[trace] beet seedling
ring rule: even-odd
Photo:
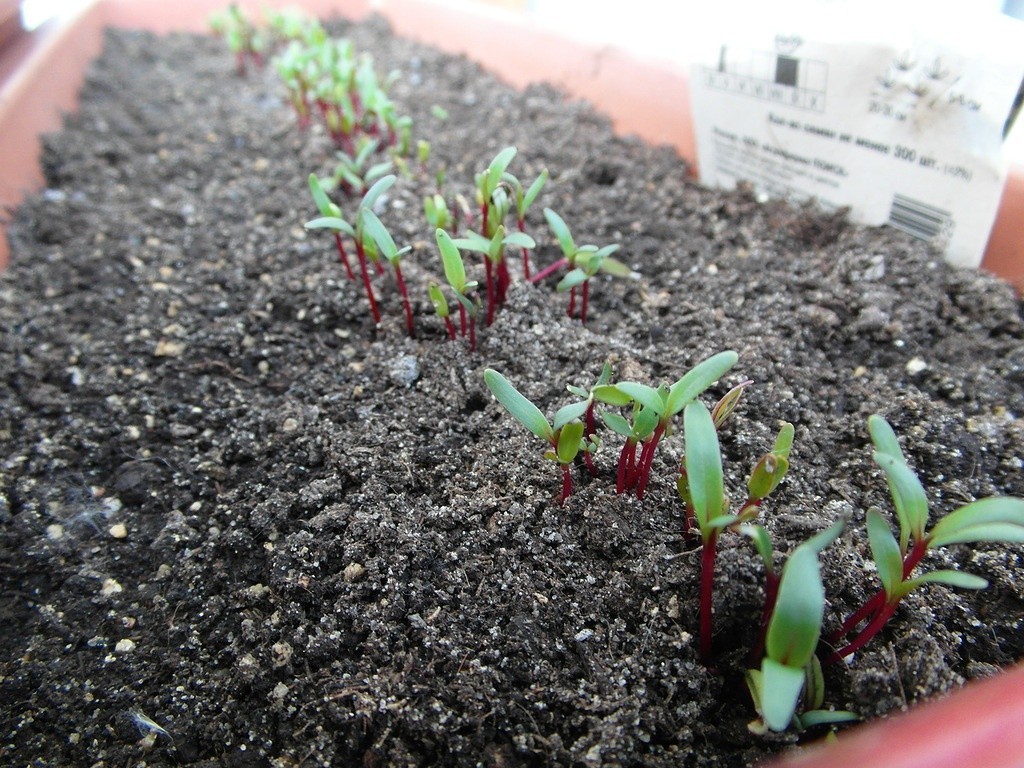
[[[398,249],[391,235],[377,216],[368,208],[361,208],[361,220],[364,232],[376,245],[378,252],[386,258],[393,270],[397,286],[402,299],[407,331],[411,338],[415,336],[413,313],[409,296],[401,269],[401,256],[410,251],[412,247],[408,246]]]
[[[1024,500],[1011,497],[992,497],[972,502],[949,513],[928,530],[929,504],[922,484],[905,459],[896,436],[890,425],[879,414],[868,418],[868,428],[875,449],[874,460],[885,473],[899,526],[899,540],[895,536],[879,510],[872,508],[867,511],[867,526],[870,546],[882,589],[849,616],[828,639],[832,645],[847,641],[827,658],[828,662],[836,662],[860,649],[878,633],[892,616],[901,600],[912,591],[928,583],[940,583],[964,589],[981,589],[987,586],[987,581],[978,576],[954,570],[931,571],[915,577],[911,576],[929,550],[959,543],[990,542],[1024,542]]]
[[[563,219],[551,209],[545,207],[544,215],[563,253],[563,257],[531,278],[532,282],[536,283],[562,268],[568,268],[569,272],[563,277],[556,288],[559,291],[570,291],[570,298],[567,313],[570,318],[575,315],[577,288],[582,286],[581,313],[581,321],[585,324],[589,297],[589,280],[600,272],[619,277],[628,277],[634,275],[629,267],[611,256],[620,246],[614,245],[600,247],[593,245],[577,246],[570,230]]]
[[[344,265],[349,280],[354,281],[355,279],[341,235],[344,234],[350,237],[355,238],[355,231],[348,222],[344,221],[339,207],[330,200],[323,188],[321,183],[315,174],[309,174],[309,188],[321,217],[306,223],[306,229],[324,228],[333,232],[340,262]]]
[[[597,425],[596,416],[596,405],[595,392],[598,388],[608,386],[612,373],[612,366],[606,362],[603,366],[596,382],[588,390],[569,384],[566,388],[572,394],[582,399],[582,403],[577,406],[581,409],[581,418],[584,424],[584,439],[590,444],[597,445],[599,441],[596,434]],[[584,452],[584,460],[592,477],[596,477],[597,472],[592,459],[592,452]]]
[[[359,150],[354,157],[343,151],[337,153],[338,161],[332,177],[337,185],[351,194],[365,195],[371,185],[391,172],[393,164],[390,160],[383,161],[371,164],[370,162],[379,145],[379,140],[362,140]]]
[[[247,71],[247,63],[250,62],[257,67],[262,66],[264,52],[266,45],[263,35],[255,25],[241,10],[234,2],[225,10],[210,15],[209,24],[213,32],[223,37],[230,51],[235,55],[238,76],[245,76]]]
[[[485,383],[498,401],[511,415],[531,432],[549,444],[550,448],[543,457],[559,464],[562,476],[562,490],[557,499],[560,506],[571,495],[573,488],[570,468],[579,452],[590,452],[596,450],[597,445],[584,439],[585,427],[580,417],[586,409],[587,403],[574,403],[559,409],[550,423],[540,410],[524,396],[498,371],[488,368],[484,374]]]
[[[524,190],[523,185],[514,176],[509,179],[514,191],[514,199],[518,229],[520,233],[525,233],[525,223],[527,212],[533,204],[549,178],[548,170],[544,168],[528,189]],[[531,271],[528,250],[525,246],[521,251],[524,279],[529,280]]]
[[[800,730],[818,724],[848,722],[858,718],[853,713],[821,709],[824,698],[824,683],[820,664],[815,654],[823,621],[825,597],[820,571],[819,553],[837,538],[844,525],[839,522],[795,548],[782,568],[777,595],[766,630],[763,656],[759,669],[749,669],[746,674],[746,682],[760,719],[749,726],[754,733],[763,733],[768,729],[778,732],[784,731],[793,723]],[[802,698],[804,711],[797,715]]]
[[[454,241],[460,249],[483,254],[487,268],[488,303],[485,325],[490,326],[493,322],[497,305],[503,304],[506,299],[510,279],[504,259],[505,249],[511,247],[518,247],[524,250],[535,248],[535,242],[530,236],[522,232],[506,233],[504,225],[498,225],[495,229],[493,235],[489,240],[474,232],[468,232],[466,237]]]
[[[758,461],[748,480],[748,496],[735,515],[729,511],[729,503],[724,486],[724,476],[717,429],[710,410],[700,401],[693,399],[684,408],[684,461],[677,487],[686,508],[685,518],[688,530],[692,520],[700,533],[702,544],[700,604],[700,653],[705,662],[709,662],[712,654],[714,573],[718,539],[723,531],[736,528],[756,518],[762,502],[781,482],[788,468],[788,456],[793,436],[793,425],[785,424],[777,437],[773,451]]]
[[[470,351],[474,351],[476,346],[475,324],[479,306],[474,291],[477,286],[476,281],[468,281],[464,263],[458,247],[445,230],[436,228],[435,236],[440,252],[446,278],[459,304],[461,336],[466,337],[468,328]],[[435,301],[435,311],[438,306]],[[447,309],[447,303],[443,306]]]
[[[619,457],[617,493],[635,489],[638,500],[642,498],[649,480],[652,463],[659,442],[669,432],[672,418],[734,366],[739,356],[733,351],[724,351],[704,360],[670,386],[663,384],[657,388],[634,382],[624,382],[594,388],[594,398],[609,405],[634,405],[632,424],[618,414],[610,413],[601,414],[604,421],[613,431],[626,437],[626,443]],[[635,457],[637,445],[642,446],[639,458]]]

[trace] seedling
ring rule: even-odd
[[[377,302],[371,286],[368,265],[368,253],[376,259],[379,244],[366,232],[367,213],[372,215],[374,206],[382,195],[394,184],[397,177],[390,175],[377,181],[364,196],[360,202],[354,226],[339,216],[322,216],[305,224],[306,229],[328,229],[336,233],[343,233],[352,238],[355,246],[363,284],[375,325],[380,325],[381,317]],[[311,179],[311,190],[314,185]],[[332,210],[337,211],[337,205]]]
[[[398,249],[391,235],[373,211],[368,208],[361,208],[361,220],[364,232],[376,245],[378,252],[386,258],[393,270],[398,288],[402,299],[405,316],[407,331],[410,337],[415,337],[414,320],[410,300],[401,269],[401,256],[410,251],[412,247],[408,246]]]
[[[349,280],[354,281],[355,279],[341,235],[343,234],[355,238],[355,231],[348,222],[344,221],[339,207],[329,199],[321,183],[315,174],[309,174],[309,186],[313,198],[321,217],[305,224],[307,229],[324,228],[332,231],[341,263],[344,265]]]
[[[240,76],[245,76],[247,72],[247,63],[251,62],[256,67],[262,66],[263,58],[266,42],[261,32],[236,4],[232,2],[226,10],[212,14],[209,21],[211,29],[217,34],[223,37],[230,51],[235,55],[237,71]]]
[[[442,194],[435,193],[424,198],[424,213],[428,223],[433,229],[442,229],[448,231],[452,230],[454,225],[454,219],[450,211],[446,201]]]
[[[518,247],[525,250],[535,248],[535,242],[531,237],[523,232],[506,233],[504,225],[498,225],[495,229],[493,235],[489,240],[474,232],[468,232],[466,238],[456,240],[455,244],[461,249],[483,254],[487,268],[488,303],[487,308],[486,325],[490,326],[493,322],[497,305],[503,304],[506,298],[510,278],[504,260],[505,249],[509,247]]]
[[[596,399],[611,405],[633,405],[633,419],[632,424],[619,414],[603,412],[602,417],[609,428],[627,439],[619,458],[617,493],[635,489],[638,500],[642,499],[649,480],[653,458],[660,440],[669,432],[672,418],[734,366],[739,356],[733,351],[725,351],[706,359],[670,386],[663,384],[657,388],[634,382],[624,382],[596,387],[593,394]],[[639,458],[635,457],[638,444],[642,446]]]
[[[563,219],[551,209],[545,207],[544,215],[563,252],[561,259],[535,275],[531,280],[536,283],[558,270],[567,267],[569,270],[556,287],[557,291],[569,291],[570,297],[567,313],[569,317],[575,317],[577,288],[581,286],[581,320],[585,325],[589,300],[589,280],[600,272],[614,276],[627,277],[634,275],[629,267],[611,256],[619,248],[618,244],[601,247],[594,245],[577,246],[570,230]]]
[[[686,508],[687,528],[693,522],[699,531],[702,543],[700,609],[700,653],[705,662],[710,662],[712,653],[714,573],[718,539],[723,531],[736,528],[757,518],[762,501],[779,485],[786,473],[793,432],[792,424],[785,424],[777,437],[773,451],[757,462],[748,481],[748,496],[736,514],[730,513],[728,498],[725,492],[723,469],[717,430],[711,411],[700,401],[693,399],[684,408],[684,461],[677,487]]]
[[[479,305],[475,295],[476,282],[467,280],[465,266],[458,247],[444,229],[435,229],[435,236],[440,252],[446,278],[459,304],[461,336],[465,337],[468,329],[470,351],[474,351],[476,346],[475,328]]]
[[[431,282],[428,287],[428,295],[437,315],[444,321],[450,340],[456,340],[456,332],[454,324],[451,319],[449,307],[446,298],[437,283]]]
[[[372,159],[379,146],[379,141],[364,138],[360,143],[359,151],[354,156],[342,151],[337,152],[338,162],[333,173],[333,179],[338,186],[351,194],[364,195],[373,183],[387,175],[392,171],[393,163],[388,160],[370,164]]]
[[[824,683],[820,664],[815,654],[823,620],[825,597],[819,566],[819,553],[837,538],[844,525],[839,522],[795,548],[782,569],[777,596],[767,628],[764,647],[765,654],[758,669],[749,669],[746,674],[747,686],[761,719],[750,724],[749,728],[757,734],[769,729],[778,732],[784,731],[793,723],[800,730],[814,725],[845,722],[858,719],[852,712],[823,710]],[[796,714],[802,699],[804,712]]]
[[[514,198],[518,231],[525,234],[525,220],[528,211],[533,204],[549,178],[548,170],[544,168],[528,189],[524,190],[523,185],[514,177],[509,178],[514,190]],[[521,248],[524,279],[530,280],[530,262],[527,248]]]
[[[900,602],[908,593],[930,582],[967,589],[981,589],[987,586],[986,580],[978,576],[954,570],[931,571],[912,578],[914,571],[929,550],[954,544],[981,542],[1024,543],[1024,500],[1010,497],[992,497],[969,503],[949,513],[928,530],[929,502],[920,481],[908,464],[890,425],[879,414],[868,418],[868,427],[875,450],[874,459],[886,476],[899,527],[899,540],[895,537],[880,511],[874,508],[867,511],[867,526],[870,546],[882,589],[849,616],[837,631],[828,636],[832,646],[847,641],[828,657],[827,661],[836,662],[860,649],[878,633],[892,616]]]
[[[588,390],[569,384],[566,388],[572,394],[582,399],[584,408],[581,417],[584,424],[584,439],[589,444],[598,445],[599,441],[596,432],[597,427],[595,391],[600,387],[607,387],[612,374],[612,367],[606,361],[596,382]],[[592,452],[588,451],[584,453],[584,460],[592,477],[596,477],[597,472],[593,462]]]
[[[587,408],[588,402],[574,403],[559,409],[550,423],[540,410],[524,396],[498,371],[488,368],[484,374],[485,383],[495,397],[513,417],[534,434],[549,444],[550,448],[543,457],[558,463],[562,476],[562,489],[557,501],[560,506],[573,491],[570,466],[580,452],[590,452],[596,450],[596,444],[584,440],[585,427],[580,418]]]

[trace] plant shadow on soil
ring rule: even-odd
[[[14,262],[0,282],[2,597],[1,755],[8,764],[211,765],[743,765],[795,742],[791,735],[757,738],[745,728],[754,715],[739,677],[761,607],[761,574],[753,548],[732,535],[723,539],[715,604],[718,676],[699,663],[695,639],[699,557],[684,545],[674,484],[681,438],[666,439],[644,501],[614,495],[615,440],[607,435],[595,479],[576,469],[577,492],[562,509],[552,502],[560,482],[542,447],[495,403],[481,381],[484,367],[498,368],[548,414],[567,402],[566,383],[588,386],[609,359],[619,378],[669,382],[717,350],[736,349],[741,361],[707,398],[748,377],[754,381],[721,441],[733,495],[784,419],[798,427],[792,471],[762,516],[782,553],[844,515],[851,524],[823,559],[828,629],[876,589],[863,522],[870,504],[889,510],[884,480],[871,463],[865,417],[879,411],[895,426],[938,514],[981,495],[1023,495],[1024,332],[1019,305],[1006,284],[949,267],[923,245],[892,231],[851,226],[841,216],[697,187],[672,151],[613,136],[605,119],[546,85],[512,91],[468,61],[390,37],[385,24],[335,24],[383,71],[401,70],[391,94],[463,192],[501,146],[519,147],[512,171],[530,180],[545,166],[553,177],[539,203],[561,212],[582,242],[621,243],[621,256],[643,276],[637,281],[596,280],[588,326],[565,317],[564,296],[518,279],[475,354],[447,339],[424,290],[441,268],[421,211],[426,179],[399,180],[381,216],[399,243],[415,245],[405,270],[414,294],[418,338],[404,336],[399,300],[389,277],[375,281],[386,312],[382,329],[373,329],[357,286],[346,281],[327,237],[302,231],[313,214],[304,179],[329,168],[333,151],[321,132],[298,133],[270,71],[239,79],[221,42],[203,37],[114,32],[87,78],[80,112],[45,143],[46,190],[21,206],[10,229]],[[990,579],[988,591],[967,594],[933,586],[907,599],[886,631],[848,667],[829,669],[827,704],[873,717],[918,702],[1023,657],[1021,547],[952,547],[929,558],[929,566],[962,567]],[[539,214],[530,218],[540,266],[557,257]],[[145,741],[131,714],[143,713],[169,732]]]

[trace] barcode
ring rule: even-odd
[[[892,201],[888,220],[888,224],[919,239],[930,240],[934,238],[950,228],[952,223],[952,216],[950,212],[908,197],[899,194],[895,194]]]

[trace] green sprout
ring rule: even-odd
[[[461,335],[465,338],[468,329],[470,351],[474,351],[476,346],[475,328],[479,305],[475,295],[476,282],[467,280],[465,265],[458,247],[446,231],[440,228],[435,230],[435,236],[440,252],[446,278],[455,295],[459,306]],[[434,302],[436,311],[438,304]]]
[[[333,174],[333,179],[338,186],[351,194],[363,195],[378,180],[391,172],[393,164],[390,160],[383,161],[371,164],[371,160],[379,145],[379,140],[363,138],[355,157],[343,151],[337,153],[338,161]]]
[[[258,67],[262,66],[263,54],[266,48],[266,42],[262,33],[242,11],[235,2],[225,10],[210,15],[209,24],[214,33],[223,37],[230,51],[235,55],[238,76],[245,76],[247,72],[247,61]]]
[[[914,577],[913,573],[929,550],[960,543],[991,542],[1024,543],[1024,500],[1011,497],[992,497],[975,501],[951,511],[928,530],[929,504],[922,484],[907,462],[892,427],[878,414],[868,418],[868,428],[875,449],[874,460],[885,473],[899,528],[899,540],[895,537],[880,511],[874,508],[867,511],[867,526],[870,546],[882,589],[849,616],[828,639],[833,647],[845,641],[826,661],[836,662],[860,649],[880,631],[892,616],[903,597],[929,582],[966,589],[981,589],[987,587],[987,581],[978,576],[954,570],[930,571]]]
[[[391,235],[377,216],[368,208],[363,208],[360,213],[364,232],[376,245],[378,252],[386,258],[393,270],[397,286],[402,299],[407,331],[411,339],[415,335],[413,314],[409,296],[401,269],[401,256],[410,251],[412,247],[408,246],[398,249]]]
[[[504,266],[504,251],[510,247],[518,247],[524,250],[535,248],[535,242],[530,236],[523,232],[506,233],[504,225],[498,225],[489,240],[474,232],[468,232],[466,237],[454,241],[460,249],[483,254],[487,265],[488,287],[492,284],[491,279],[493,275],[498,275],[493,295],[489,294],[486,321],[487,326],[493,324],[496,306],[505,302],[509,281],[508,271]]]
[[[377,180],[360,201],[354,226],[338,215],[321,216],[304,224],[307,229],[327,229],[334,232],[337,238],[343,233],[351,237],[355,245],[364,289],[368,300],[372,317],[375,325],[379,326],[381,322],[380,311],[371,286],[368,265],[368,253],[375,259],[380,249],[378,242],[367,232],[366,225],[369,220],[371,231],[380,232],[374,226],[372,219],[378,218],[373,214],[373,209],[379,199],[396,181],[396,176],[390,175]],[[325,194],[320,199],[315,191],[314,196],[322,214],[325,209],[321,205],[326,198]],[[322,186],[311,176],[310,185],[312,189],[319,187],[322,195]],[[407,311],[407,322],[411,316],[408,303],[407,295],[403,293],[403,298]],[[396,269],[396,282],[400,282],[400,290],[405,284],[399,277],[401,271]],[[334,214],[340,214],[339,209],[335,206],[327,209]],[[397,259],[404,251],[396,250],[391,255]]]
[[[454,324],[451,319],[449,307],[446,299],[437,282],[431,282],[428,286],[428,295],[437,315],[444,321],[450,340],[454,341],[456,338],[456,332]]]
[[[432,229],[436,229],[451,230],[454,225],[454,218],[443,195],[439,193],[435,193],[424,198],[424,213],[428,223]]]
[[[514,177],[510,177],[510,182],[514,190],[514,199],[518,231],[525,234],[525,222],[527,213],[533,204],[549,178],[549,173],[545,167],[528,189],[524,189],[523,185]],[[524,279],[529,280],[531,273],[528,249],[522,247],[521,251]]]
[[[837,538],[843,527],[843,522],[838,522],[794,549],[782,569],[777,595],[765,633],[764,652],[759,669],[749,669],[746,674],[746,682],[760,719],[749,726],[754,733],[763,733],[768,729],[778,732],[785,731],[792,723],[801,730],[814,725],[847,722],[858,719],[854,713],[822,709],[824,698],[824,682],[820,663],[814,653],[820,637],[824,613],[825,595],[820,572],[819,553]],[[797,715],[802,701],[804,710]]]
[[[498,371],[488,368],[484,374],[484,381],[497,400],[511,415],[531,432],[549,444],[550,449],[544,453],[544,458],[554,461],[559,465],[562,475],[562,490],[556,501],[561,506],[574,490],[570,469],[573,462],[581,452],[587,453],[596,450],[596,443],[588,442],[584,437],[585,427],[580,418],[586,410],[587,402],[573,403],[558,410],[550,423],[537,407],[524,396]]]
[[[605,362],[597,380],[588,390],[569,384],[566,388],[570,393],[582,399],[582,418],[584,425],[584,438],[589,444],[598,445],[599,441],[596,434],[597,425],[596,414],[596,403],[595,392],[598,388],[607,386],[611,378],[612,370],[610,363]],[[592,477],[597,477],[597,470],[593,463],[592,452],[584,452],[584,460]]]
[[[729,511],[729,501],[725,491],[723,468],[717,429],[711,411],[700,401],[693,399],[684,408],[684,457],[677,488],[686,508],[685,518],[688,531],[694,523],[699,531],[702,543],[700,604],[700,653],[707,664],[712,658],[714,574],[718,540],[723,531],[734,530],[756,518],[763,500],[780,485],[788,468],[788,457],[793,437],[793,426],[787,423],[781,428],[772,451],[757,461],[748,481],[748,496],[735,515]]]
[[[315,174],[310,174],[308,183],[313,198],[321,217],[305,224],[308,229],[325,228],[333,232],[340,262],[344,265],[349,280],[354,281],[355,279],[341,235],[343,234],[354,238],[355,232],[351,225],[343,219],[339,207],[330,200],[325,191],[321,182]]]
[[[593,392],[595,399],[610,405],[634,407],[632,423],[617,413],[609,412],[602,414],[602,419],[611,430],[627,438],[619,457],[616,492],[620,494],[634,489],[638,499],[642,499],[648,482],[655,452],[661,439],[670,431],[672,418],[734,366],[739,356],[733,351],[724,351],[704,360],[670,386],[664,383],[657,388],[634,382],[624,382],[596,387]],[[635,455],[637,446],[642,446],[639,458]]]
[[[551,230],[559,244],[563,254],[561,259],[535,275],[531,280],[536,284],[554,272],[565,267],[570,269],[557,286],[557,291],[570,291],[570,299],[567,312],[569,317],[574,317],[576,309],[576,288],[582,286],[582,292],[580,316],[581,322],[586,323],[587,312],[589,300],[589,280],[600,272],[619,277],[631,277],[633,273],[628,266],[610,255],[619,249],[619,245],[600,246],[592,245],[577,246],[570,230],[563,219],[551,209],[545,207],[544,214]]]

